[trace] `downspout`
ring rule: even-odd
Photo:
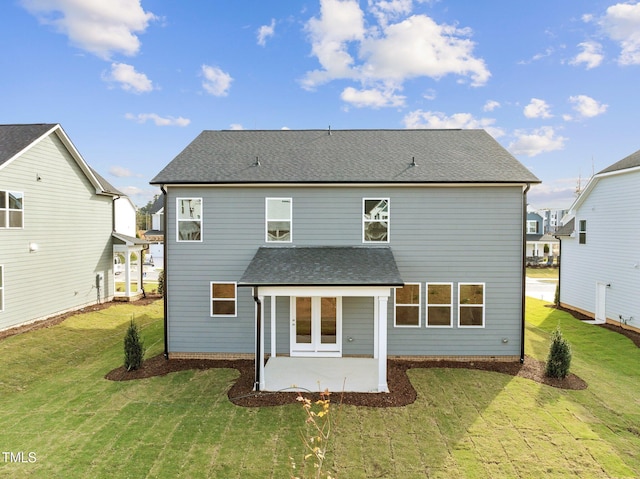
[[[168,263],[168,253],[167,218],[168,214],[167,209],[167,192],[162,184],[160,188],[163,194],[163,229],[164,233],[163,250],[164,260],[163,258],[163,263],[164,271],[163,269],[164,281],[163,293],[164,299],[163,303],[164,317],[164,358],[169,360],[168,349],[168,291],[167,287],[168,279],[167,271]]]
[[[521,306],[521,336],[520,341],[521,341],[520,364],[524,363],[525,357],[525,324],[526,302],[526,229],[527,207],[527,194],[531,186],[528,182],[523,193],[523,214],[522,219],[523,223],[522,228],[523,239],[522,244],[522,283]]]
[[[256,310],[256,342],[255,365],[255,374],[254,391],[260,391],[260,363],[262,355],[261,348],[261,337],[262,333],[261,328],[262,304],[259,298],[258,293],[258,287],[254,287],[254,295],[253,297],[257,307]]]

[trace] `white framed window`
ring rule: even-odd
[[[453,309],[453,283],[426,283],[426,327],[452,327]]]
[[[265,205],[265,242],[292,242],[292,198],[266,198]]]
[[[11,228],[20,229],[24,227],[24,194],[20,192],[4,191],[0,189],[0,228]]]
[[[3,276],[4,272],[4,266],[0,264],[0,311],[1,313],[4,309],[4,280]]]
[[[485,307],[485,283],[458,283],[458,327],[484,327]]]
[[[389,198],[363,198],[363,243],[376,242],[388,243],[390,234],[390,202]]]
[[[202,198],[177,198],[176,203],[176,233],[178,242],[202,242],[202,207],[203,203]]]
[[[214,282],[210,282],[211,306],[210,315],[213,317],[237,317],[237,283],[233,282]]]
[[[587,221],[585,220],[580,220],[579,223],[579,244],[586,244],[587,228]]]
[[[536,234],[539,232],[538,229],[538,221],[534,220],[527,220],[527,231],[526,229],[527,234]]]
[[[402,287],[394,289],[394,301],[395,305],[394,314],[394,327],[420,327],[421,307],[421,283],[407,283]]]

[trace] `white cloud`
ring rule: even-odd
[[[227,96],[233,79],[230,75],[219,68],[215,66],[202,65],[201,69],[204,80],[202,83],[203,88],[210,94],[216,96]]]
[[[503,130],[492,126],[495,122],[495,119],[486,118],[476,119],[469,113],[458,113],[448,116],[441,112],[437,112],[418,110],[409,113],[404,117],[403,122],[405,128],[412,129],[484,129],[495,138],[505,135]]]
[[[274,35],[275,31],[275,23],[276,25],[275,19],[272,19],[270,25],[264,25],[259,28],[257,32],[257,43],[261,46],[266,46],[266,40]]]
[[[553,116],[549,111],[549,105],[543,100],[535,98],[532,98],[529,104],[525,107],[523,112],[526,118],[550,118]]]
[[[67,36],[72,44],[103,59],[109,59],[113,53],[120,53],[130,56],[137,54],[140,48],[140,42],[137,35],[144,32],[151,21],[157,19],[153,13],[144,11],[139,0],[21,0],[21,4],[43,24],[52,25],[58,32]]]
[[[544,127],[534,130],[530,133],[524,130],[515,130],[516,140],[509,144],[508,149],[513,155],[525,155],[531,157],[544,153],[563,149],[567,138],[557,135],[552,127]]]
[[[242,124],[234,123],[232,124],[230,124],[230,130],[244,130],[244,128]]]
[[[381,90],[379,89],[365,89],[357,90],[352,87],[346,87],[341,94],[341,99],[345,102],[359,108],[364,107],[380,108],[381,107],[397,107],[404,106],[405,96],[396,95],[393,88]]]
[[[483,111],[488,112],[494,111],[496,109],[500,107],[501,107],[501,105],[498,101],[492,100],[488,100],[483,107]]]
[[[378,20],[378,26],[366,29],[363,11],[356,0],[321,0],[321,14],[309,20],[306,27],[312,47],[312,53],[318,60],[322,68],[307,73],[302,80],[303,88],[312,89],[324,83],[337,79],[347,79],[360,82],[365,89],[370,89],[372,85],[382,84],[387,87],[392,84],[399,90],[404,81],[411,78],[424,76],[436,79],[452,74],[468,79],[473,86],[482,86],[488,81],[490,74],[483,60],[472,55],[475,43],[469,40],[471,29],[437,23],[427,15],[414,15],[394,23],[389,22],[410,12],[410,2],[401,0],[395,1],[371,0],[368,5],[371,11]]]
[[[569,96],[569,102],[573,104],[573,108],[582,118],[589,118],[597,116],[606,112],[608,105],[600,103],[591,97],[584,95]]]
[[[582,52],[572,59],[569,63],[577,66],[584,64],[587,70],[597,67],[602,63],[604,56],[602,53],[602,45],[597,42],[591,41],[579,43],[578,47],[582,48]]]
[[[576,197],[575,193],[578,180],[577,178],[562,178],[549,181],[545,180],[540,184],[533,185],[527,195],[527,199],[530,204],[542,208],[551,208],[566,209],[570,207]]]
[[[136,93],[143,93],[151,91],[155,88],[152,83],[145,74],[136,72],[132,65],[121,63],[113,63],[111,66],[111,72],[107,75],[103,75],[103,79],[107,81],[119,83],[121,88],[126,91],[130,91]]]
[[[135,115],[130,113],[125,114],[125,118],[140,123],[145,123],[148,121],[154,122],[156,126],[179,126],[184,127],[189,125],[191,121],[189,119],[181,117],[176,118],[171,116],[166,117],[162,117],[154,113],[143,113]]]
[[[599,25],[612,40],[619,42],[621,48],[621,52],[618,60],[621,65],[629,65],[640,64],[640,3],[631,4],[627,3],[618,3],[607,8],[606,13],[599,21]]]
[[[113,176],[120,178],[127,177],[131,177],[135,175],[128,169],[120,166],[113,166],[109,168],[109,173]]]

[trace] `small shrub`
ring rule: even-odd
[[[142,364],[145,350],[142,340],[141,340],[138,327],[132,319],[125,335],[124,342],[124,366],[127,371],[136,370],[140,368]]]
[[[158,276],[158,286],[157,290],[158,294],[164,297],[165,293],[165,277],[164,270],[160,270]]]
[[[547,360],[545,371],[545,375],[548,377],[557,378],[564,378],[568,375],[572,356],[570,344],[563,337],[559,328],[556,328],[552,334],[552,339]]]
[[[559,306],[560,302],[559,293],[560,295],[560,287],[559,283],[557,284],[556,285],[554,298],[554,302],[556,306]]]

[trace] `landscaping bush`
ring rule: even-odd
[[[552,342],[551,342],[545,370],[545,374],[547,377],[558,378],[564,378],[568,375],[572,356],[570,344],[563,337],[559,328],[556,328],[552,334]]]
[[[157,290],[158,294],[164,297],[165,289],[165,277],[164,270],[160,270],[158,276],[158,286]]]
[[[145,350],[142,340],[141,340],[138,327],[132,319],[125,335],[124,342],[124,352],[125,356],[124,361],[124,366],[127,371],[136,370],[140,368],[142,364]]]

